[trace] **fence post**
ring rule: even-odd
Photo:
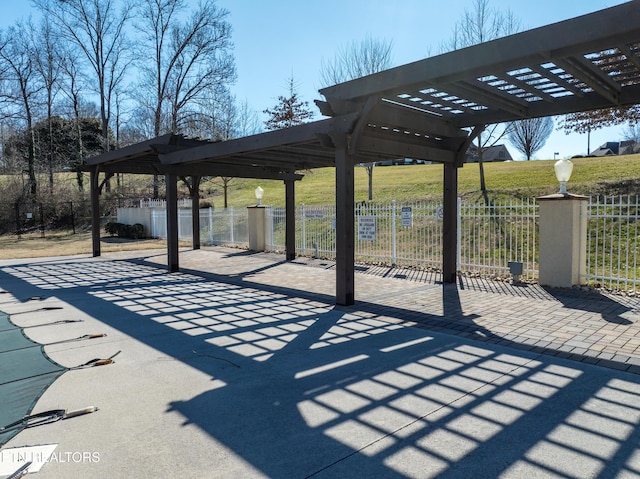
[[[303,203],[301,206],[301,219],[302,223],[301,227],[302,237],[302,248],[303,254],[306,254],[307,247],[306,246],[306,231],[305,216],[306,218],[305,211],[305,206]]]
[[[70,201],[70,212],[71,218],[72,230],[73,234],[76,234],[75,224],[74,211],[73,205],[73,201]]]
[[[234,244],[234,211],[232,206],[229,210],[230,212],[229,219],[230,217],[230,240],[231,244]]]
[[[45,238],[45,234],[44,215],[43,206],[42,201],[39,205],[40,221],[41,238]]]
[[[209,230],[209,245],[213,244],[213,211],[212,207],[209,207],[208,210]]]
[[[18,199],[15,203],[16,223],[16,231],[19,241],[21,238],[21,231],[20,210],[20,205]]]
[[[457,213],[456,217],[457,225],[456,253],[456,270],[459,271],[461,270],[461,259],[462,237],[462,231],[461,227],[462,219],[462,201],[461,197],[457,197]]]
[[[273,207],[269,207],[270,231],[269,245],[268,245],[270,250],[274,250],[274,220]]]
[[[392,220],[391,224],[392,232],[392,266],[396,267],[396,200],[392,200],[392,206],[391,210]]]

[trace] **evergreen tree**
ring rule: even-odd
[[[263,112],[270,116],[265,122],[265,126],[267,130],[277,130],[305,123],[313,118],[314,114],[309,108],[308,102],[303,101],[299,98],[293,76],[289,80],[289,97],[278,96],[278,102],[273,109],[265,109]]]

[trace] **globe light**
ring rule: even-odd
[[[555,174],[557,179],[560,183],[560,189],[559,193],[565,195],[569,194],[568,193],[566,188],[566,184],[570,178],[572,173],[573,168],[573,164],[570,160],[566,159],[562,159],[555,162],[554,166]]]
[[[255,190],[254,192],[257,200],[257,205],[261,205],[262,199],[264,195],[264,191],[262,187],[258,186]]]

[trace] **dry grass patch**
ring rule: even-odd
[[[91,233],[87,231],[79,232],[75,234],[69,231],[46,232],[43,239],[40,232],[25,234],[19,238],[15,235],[6,235],[0,236],[0,260],[40,257],[48,257],[92,254]],[[166,249],[166,240],[150,239],[132,240],[117,238],[103,237],[101,243],[101,252],[112,252],[157,249]],[[191,245],[186,242],[181,242],[180,247]]]

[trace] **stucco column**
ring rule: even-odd
[[[539,283],[544,286],[559,287],[569,287],[581,284],[586,273],[586,236],[587,222],[586,211],[588,198],[580,195],[566,194],[555,194],[537,198],[539,202]]]
[[[266,208],[263,206],[257,205],[259,206],[252,206],[248,207],[248,225],[249,249],[253,251],[265,251],[266,247],[266,237],[265,233],[266,215]]]

